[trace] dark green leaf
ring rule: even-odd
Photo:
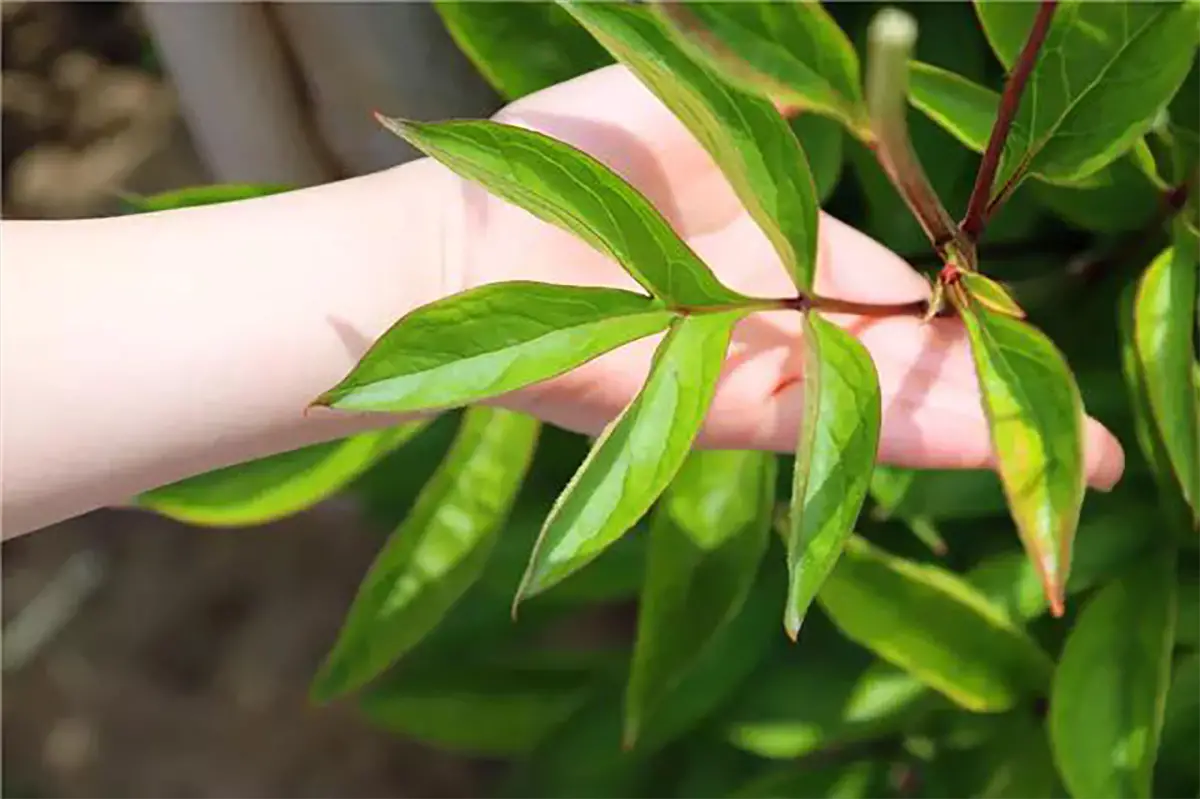
[[[1196,776],[1200,768],[1200,763],[1196,757],[1197,743],[1200,739],[1200,652],[1176,659],[1172,673],[1171,685],[1168,693],[1161,735],[1159,758],[1162,764],[1187,771]]]
[[[805,153],[783,117],[769,102],[728,85],[682,50],[651,12],[632,5],[570,2],[564,5],[613,55],[621,61],[679,118],[714,159],[752,217],[768,237],[796,285],[801,291],[812,288],[816,263],[818,207],[813,180]]]
[[[628,408],[606,428],[555,504],[540,535],[515,602],[548,589],[587,564],[633,526],[647,512],[683,464],[707,414],[734,326],[744,312],[724,312],[678,318],[657,350],[647,383]]]
[[[1022,696],[1045,687],[1051,671],[1051,661],[1021,629],[965,581],[944,569],[891,556],[854,536],[818,596],[818,601],[844,634],[971,711],[996,713],[1011,708]]]
[[[569,15],[552,3],[540,2],[493,0],[486,2],[465,2],[461,0],[436,0],[435,5],[448,31],[456,43],[493,87],[510,101],[578,76],[612,63],[612,58]]]
[[[154,489],[139,496],[137,503],[158,513],[194,525],[224,527],[239,527],[266,523],[304,510],[333,495],[388,454],[400,447],[426,427],[428,422],[419,421],[270,456],[208,472]]]
[[[860,137],[869,137],[869,122],[861,90],[859,64],[851,42],[819,2],[786,3],[726,3],[722,2],[664,3],[655,4],[676,31],[677,38],[716,69],[731,83],[802,110],[809,110],[839,119]]]
[[[408,313],[377,340],[345,379],[313,403],[344,409],[399,412],[459,406],[500,395],[560,375],[610,350],[666,329],[675,316],[650,297],[617,289],[563,286],[522,281],[489,284],[435,301]]]
[[[1018,711],[1001,719],[980,752],[987,775],[977,792],[972,794],[980,799],[1027,799],[1031,797],[1066,797],[1065,793],[1059,781],[1045,728],[1026,712]]]
[[[1200,575],[1192,574],[1181,577],[1178,587],[1178,619],[1176,641],[1177,646],[1192,648],[1200,648]]]
[[[928,711],[948,704],[907,673],[879,660],[867,665],[849,657],[831,657],[827,646],[801,650],[797,657],[773,661],[770,668],[758,676],[738,703],[724,733],[731,744],[764,758],[785,760],[798,759],[817,751],[837,747],[899,731],[918,720]]]
[[[1086,176],[1120,156],[1149,131],[1159,110],[1169,102],[1181,85],[1195,57],[1200,6],[1194,2],[1146,3],[1096,3],[1067,0],[1058,6],[1015,119],[997,176],[997,190],[1024,170],[1060,180]],[[977,0],[976,9],[990,43],[1006,68],[1011,68],[1032,26],[1037,4]]]
[[[311,688],[314,696],[324,700],[361,686],[406,653],[431,631],[480,575],[517,494],[533,454],[540,424],[534,419],[502,410],[480,407],[467,411],[452,449],[420,495],[410,515],[391,536],[364,579],[334,647]]]
[[[876,502],[881,504],[874,516],[881,519],[896,517],[906,519],[923,516],[938,521],[982,518],[1004,513],[1007,506],[1002,486],[995,472],[990,470],[908,470],[879,464],[875,467],[872,477],[872,493]]]
[[[674,305],[707,306],[741,301],[745,298],[722,285],[693,251],[675,233],[662,215],[645,197],[604,164],[579,149],[535,131],[492,121],[453,121],[429,124],[379,117],[382,125],[464,178],[479,183],[491,193],[578,237],[617,262],[650,293]]]
[[[1144,374],[1150,409],[1173,471],[1196,519],[1200,519],[1200,410],[1197,406],[1195,389],[1190,378],[1196,357],[1193,339],[1196,324],[1199,256],[1189,236],[1176,236],[1176,246],[1166,249],[1154,259],[1140,280],[1135,301],[1133,343],[1140,369]]]
[[[881,397],[878,377],[869,353],[852,335],[814,313],[804,315],[805,377],[804,413],[796,453],[788,542],[789,589],[784,622],[786,631],[794,640],[808,609],[852,533],[866,495],[878,448],[881,419]]]
[[[499,667],[486,663],[438,663],[416,670],[402,669],[380,681],[361,697],[360,704],[369,719],[392,732],[444,749],[489,756],[510,756],[531,751],[574,712],[582,706],[594,688],[594,676],[590,670],[554,666]]]
[[[844,134],[840,125],[834,120],[811,113],[801,113],[791,119],[790,125],[793,132],[800,142],[812,173],[818,203],[823,203],[830,198],[842,175]]]
[[[625,744],[632,747],[645,719],[719,633],[740,611],[758,573],[759,564],[767,546],[775,495],[776,457],[771,453],[735,451],[693,451],[664,496],[653,519],[631,671],[625,697]]]
[[[844,764],[802,766],[776,770],[744,786],[731,795],[731,799],[761,799],[768,796],[823,797],[827,799],[861,799],[878,794],[873,793],[882,763],[863,760]]]
[[[122,199],[132,213],[145,213],[224,203],[256,198],[289,191],[294,187],[272,184],[257,185],[225,184],[183,188],[146,197],[135,195],[123,195]]]
[[[1049,728],[1058,770],[1073,796],[1149,797],[1168,690],[1176,613],[1175,554],[1162,548],[1137,562],[1121,577],[1103,587],[1087,604],[1067,639],[1055,673],[1050,702]]]
[[[1089,230],[1108,232],[1139,230],[1146,225],[1157,210],[1159,193],[1130,156],[1124,156],[1088,178],[1086,186],[1055,185],[1039,182],[1033,188],[1035,199],[1070,223]]]
[[[1061,615],[1063,591],[1070,572],[1072,544],[1085,493],[1084,434],[1084,409],[1079,391],[1066,360],[1047,336],[1029,324],[970,302],[960,309],[969,338],[1002,483],[1020,536],[1028,554],[1037,564],[1052,611]]]

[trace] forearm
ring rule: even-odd
[[[0,297],[0,386],[3,536],[7,538],[104,505],[121,503],[144,490],[203,471],[345,435],[390,421],[306,408],[309,402],[344,376],[372,342],[405,312],[458,287],[442,245],[455,234],[444,229],[449,174],[426,159],[380,174],[263,199],[159,214],[73,222],[3,222]]]

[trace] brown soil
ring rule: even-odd
[[[203,532],[138,512],[102,511],[3,545],[3,617],[6,637],[3,716],[3,792],[9,796],[165,796],[169,797],[398,796],[473,796],[483,790],[476,765],[384,734],[345,707],[316,708],[305,697],[308,683],[382,537],[341,505],[328,505],[271,526],[232,533]],[[5,217],[64,218],[108,213],[119,190],[159,191],[207,180],[176,114],[170,87],[147,62],[136,14],[126,3],[5,2],[3,8],[3,210]],[[79,574],[98,575],[91,592],[57,624],[53,604],[87,583]],[[7,636],[32,621],[32,630],[45,636],[23,663]]]

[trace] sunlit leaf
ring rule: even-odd
[[[154,489],[139,496],[136,504],[169,517],[194,525],[221,527],[237,527],[262,524],[300,512],[332,496],[386,455],[400,447],[426,427],[427,422],[417,421],[386,429],[359,434],[349,438],[314,445],[211,471]]]
[[[409,516],[390,537],[361,584],[337,640],[313,684],[312,695],[324,700],[361,686],[398,659],[430,632],[481,574],[523,480],[533,454],[540,425],[535,419],[503,410],[479,407],[467,411],[452,449],[423,490]]]
[[[555,504],[540,535],[516,601],[543,592],[587,564],[633,526],[646,513],[681,468],[708,412],[734,325],[744,315],[741,311],[685,316],[677,320],[657,350],[647,383],[628,408],[606,428]]]
[[[530,752],[585,702],[595,688],[594,674],[588,669],[548,666],[505,667],[469,660],[465,663],[435,663],[417,670],[402,669],[373,685],[361,698],[360,706],[371,721],[394,733],[443,749],[479,756],[509,756]]]
[[[1049,727],[1056,765],[1068,789],[1077,797],[1107,796],[1150,797],[1153,770],[1165,713],[1176,619],[1175,556],[1162,547],[1131,566],[1120,578],[1104,586],[1087,604],[1067,639],[1056,670],[1050,698]]]
[[[997,113],[1000,95],[954,72],[920,62],[910,62],[909,85],[909,101],[916,107],[971,150],[982,153],[986,147]]]
[[[1177,245],[1159,253],[1140,279],[1135,301],[1133,342],[1140,369],[1144,372],[1150,409],[1174,473],[1196,519],[1200,520],[1200,414],[1190,377],[1196,357],[1193,341],[1197,310],[1198,272],[1200,268],[1200,256],[1188,237],[1176,236]]]
[[[696,451],[689,457],[661,501],[653,519],[632,666],[625,698],[625,744],[632,745],[645,719],[728,622],[740,611],[758,573],[758,566],[767,547],[775,496],[776,457],[770,453],[738,451]]]
[[[1184,80],[1196,52],[1200,5],[1194,2],[1097,3],[1066,0],[1058,5],[1034,70],[1025,91],[997,175],[997,190],[1025,170],[1062,180],[1093,173],[1125,152],[1149,131],[1159,110],[1170,101]],[[1024,44],[1039,5],[977,0],[975,6],[991,46],[1007,69],[1011,68]]]
[[[790,583],[784,623],[787,632],[794,640],[807,611],[850,536],[865,499],[878,449],[881,419],[881,397],[878,376],[868,351],[856,338],[813,312],[804,316],[804,411],[796,453],[788,542]]]
[[[458,121],[423,123],[380,117],[381,123],[398,136],[468,180],[475,181],[496,196],[518,206],[542,220],[574,234],[621,265],[645,290],[674,305],[711,306],[745,299],[722,285],[693,251],[674,232],[664,217],[646,198],[602,162],[572,146],[532,130],[493,121]]]
[[[859,136],[869,136],[869,122],[862,94],[858,60],[850,40],[820,3],[810,1],[789,3],[660,2],[655,6],[673,27],[679,40],[719,71],[729,82],[801,110],[809,110],[839,119]]]
[[[974,302],[959,305],[970,342],[1001,479],[1020,537],[1030,557],[1037,564],[1052,611],[1061,615],[1064,586],[1069,576],[1072,544],[1085,493],[1084,412],[1079,390],[1066,360],[1046,335],[1023,321],[991,311]]]
[[[611,57],[569,15],[552,3],[540,2],[493,0],[486,2],[466,2],[462,0],[437,0],[434,4],[452,38],[490,84],[510,101],[573,78],[612,63]]]
[[[767,236],[799,289],[812,289],[816,263],[818,203],[807,157],[785,119],[768,101],[740,91],[688,56],[649,10],[630,5],[613,3],[572,2],[563,4],[613,55],[621,61],[682,121],[716,162],[752,217]]]
[[[292,190],[291,186],[276,184],[217,184],[184,188],[147,196],[127,194],[121,197],[132,213],[145,213],[232,202],[263,197]]]
[[[665,330],[675,316],[651,297],[615,289],[565,286],[521,281],[489,284],[432,302],[407,314],[377,340],[347,377],[314,403],[343,409],[398,412],[459,406],[499,395],[561,374],[628,342]]]
[[[1000,712],[1010,708],[1023,697],[1046,687],[1051,673],[1051,660],[1022,630],[963,579],[943,569],[889,555],[857,537],[850,538],[843,555],[818,594],[818,602],[845,635],[967,709],[977,712]]]
[[[962,272],[960,279],[963,285],[970,294],[972,298],[985,307],[1000,314],[1018,318],[1025,318],[1024,312],[1006,288],[1001,284],[978,272]]]

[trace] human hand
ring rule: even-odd
[[[583,149],[615,170],[650,199],[685,240],[730,288],[753,296],[789,296],[795,290],[764,234],[753,222],[712,160],[680,122],[624,68],[615,65],[524,98],[498,113],[497,120],[537,130]],[[880,461],[909,468],[995,468],[992,447],[965,333],[958,319],[940,319],[925,323],[914,316],[870,317],[831,313],[826,316],[857,336],[871,352],[880,377],[883,409]],[[803,400],[801,328],[795,313],[772,312],[753,315],[737,327],[699,446],[794,451]],[[487,193],[478,185],[463,183],[460,193],[465,250],[458,259],[459,290],[509,279],[641,289],[618,265],[580,240]],[[500,398],[498,403],[582,433],[596,434],[632,400],[644,382],[658,336],[613,351],[565,375]],[[895,254],[829,215],[822,213],[816,291],[823,296],[874,304],[906,303],[928,298],[930,284]],[[1123,451],[1116,439],[1093,418],[1086,425],[1086,457],[1089,481],[1096,488],[1111,489],[1123,472]]]

